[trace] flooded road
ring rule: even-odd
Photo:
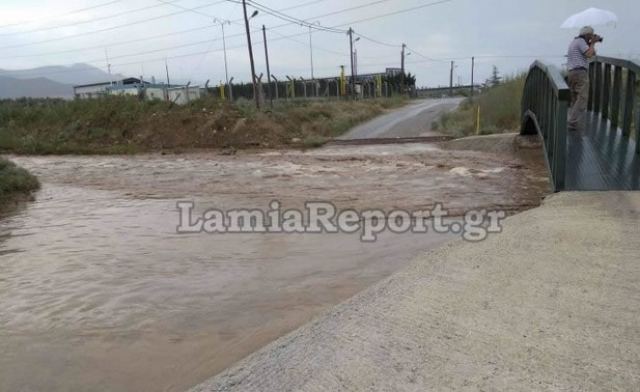
[[[292,234],[177,235],[177,200],[194,200],[198,211],[244,207],[266,208],[270,200],[279,199],[285,207],[300,207],[306,200],[328,200],[343,208],[424,208],[440,200],[455,211],[481,207],[497,207],[513,212],[535,206],[548,188],[543,163],[481,152],[449,150],[423,145],[334,147],[306,153],[279,151],[228,156],[210,152],[171,156],[151,155],[128,157],[13,157],[15,161],[38,175],[44,184],[34,203],[0,221],[0,365],[0,391],[179,391],[193,386],[357,292],[407,265],[416,255],[455,238],[451,235],[423,234],[383,235],[374,243],[361,243],[358,234]]]

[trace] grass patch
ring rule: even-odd
[[[317,148],[322,146],[327,143],[330,139],[322,136],[316,135],[308,135],[303,141],[302,139],[302,144],[307,148]]]
[[[480,106],[480,130],[479,134],[483,135],[518,131],[520,125],[522,97],[526,75],[520,75],[516,77],[508,78],[500,84],[487,89],[473,99],[466,99],[457,110],[443,115],[434,125],[438,131],[456,137],[462,137],[476,134],[477,110]]]
[[[37,178],[24,169],[16,165],[10,161],[0,157],[0,211],[6,209],[6,206],[12,201],[18,198],[26,197],[32,192],[40,188],[40,184]]]
[[[27,154],[121,154],[178,149],[201,148],[260,148],[319,145],[321,140],[338,136],[357,124],[381,113],[385,110],[406,103],[402,98],[356,101],[298,100],[278,101],[275,106],[264,111],[258,111],[252,102],[243,100],[230,104],[211,97],[199,99],[184,106],[178,106],[159,101],[140,101],[134,97],[111,96],[93,100],[24,99],[0,101],[0,151]]]

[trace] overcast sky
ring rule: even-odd
[[[576,32],[558,28],[567,16],[592,6],[609,9],[620,17],[618,26],[601,28],[599,32],[606,37],[600,53],[606,55],[639,58],[638,28],[640,24],[640,2],[632,0],[587,1],[583,0],[456,0],[380,18],[375,17],[436,2],[438,0],[258,0],[260,4],[279,10],[293,17],[343,29],[351,24],[355,31],[379,42],[362,39],[356,43],[360,73],[383,71],[387,67],[399,67],[401,43],[408,44],[407,70],[418,75],[418,85],[448,85],[450,59],[456,59],[455,82],[470,83],[471,56],[477,56],[477,81],[487,78],[494,63],[504,75],[522,71],[537,57],[561,66],[569,42]],[[113,72],[134,76],[164,78],[164,57],[168,58],[172,78],[202,83],[209,78],[214,84],[224,79],[224,67],[220,27],[213,24],[212,17],[231,20],[232,24],[226,27],[230,74],[237,80],[249,80],[250,73],[241,6],[234,1],[206,0],[173,0],[173,5],[163,3],[171,0],[75,0],[55,1],[33,0],[2,0],[0,7],[0,69],[18,69],[49,65],[91,64],[106,70],[106,53],[109,57]],[[310,77],[309,28],[292,24],[267,30],[272,74]],[[340,65],[349,63],[348,38],[344,33],[313,32],[315,76],[335,76]],[[276,27],[286,22],[262,12],[250,22],[252,29]],[[253,35],[257,74],[265,71],[261,32]]]

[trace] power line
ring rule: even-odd
[[[426,4],[420,6],[379,15],[342,24],[337,26],[333,26],[332,28],[346,26],[364,21],[376,19],[405,12],[419,8],[423,8],[440,4],[452,1],[453,0],[444,0],[437,2]],[[211,50],[174,56],[155,59],[142,60],[129,63],[114,64],[114,66],[123,66],[148,62],[164,61],[166,59],[175,59],[196,56],[200,56],[204,54],[220,51],[220,49],[211,51]],[[180,45],[174,47],[158,49],[145,52],[138,52],[134,54],[121,55],[113,58],[122,58],[151,53],[155,53],[167,50],[197,45],[211,42],[211,40],[210,40]],[[286,36],[282,36],[273,40],[288,39],[307,34],[306,32]],[[193,8],[188,11],[182,11],[177,13],[189,12],[193,10],[207,7],[214,4],[207,5]],[[298,24],[293,22],[288,23],[271,28],[272,29],[284,26],[285,25]],[[230,49],[242,48],[247,44],[229,48]],[[343,10],[330,13],[331,14],[345,12],[350,9]],[[85,61],[86,63],[99,62],[103,60],[99,60]],[[313,19],[325,16],[327,14],[309,18],[307,19]],[[242,34],[229,35],[229,37],[244,35]],[[257,42],[254,44],[258,44],[262,42]],[[235,2],[232,0],[226,0],[228,1]]]
[[[450,61],[450,59],[445,60],[433,58],[422,54],[416,50],[407,46],[407,50],[408,49],[413,53],[429,61],[437,62]]]
[[[41,57],[49,55],[64,54],[85,51],[95,49],[101,49],[105,46],[110,47],[117,46],[154,39],[212,28],[214,26],[202,26],[204,27],[195,28],[138,39],[123,41],[101,46],[95,46],[87,47],[76,50],[64,50],[51,52],[40,54],[29,55],[9,56],[0,58],[4,60],[16,58],[26,58]],[[2,47],[0,49],[6,49],[56,41],[68,38],[73,38],[73,36],[57,38],[27,44]],[[345,12],[364,7],[362,6],[356,6],[336,11],[310,18],[311,19],[320,18],[340,13]],[[318,3],[327,0],[315,0],[282,9],[281,11],[293,9]],[[199,8],[209,7],[209,5],[189,9],[188,8],[173,14],[178,14],[184,12],[194,12],[198,13]],[[270,30],[298,23],[292,22],[271,27]],[[97,32],[107,31],[126,26],[126,24],[102,30]],[[230,38],[244,36],[244,33],[238,33],[227,36]],[[187,8],[175,4],[163,2],[163,3],[183,8]],[[219,1],[212,4],[213,5],[225,2],[226,1]],[[190,43],[180,47],[193,46]],[[368,4],[370,5],[376,4],[382,1],[378,1],[373,3]],[[86,34],[78,34],[74,36],[82,36]],[[211,16],[204,14],[208,17],[212,17]]]
[[[45,40],[27,43],[23,44],[0,47],[0,50],[18,48],[63,40],[72,38],[83,37],[87,35],[100,33],[134,25],[141,24],[185,13],[194,10],[206,8],[225,2],[227,0],[223,0],[212,3],[192,8],[189,11],[183,10],[168,14],[166,14],[155,17],[145,19],[101,29],[71,35],[62,37],[58,37]]]
[[[50,19],[55,19],[74,14],[91,10],[108,6],[117,3],[121,2],[123,0],[113,0],[108,2],[92,6],[74,10],[66,12],[67,13],[60,14]],[[32,21],[15,22],[17,23],[7,24],[0,26],[0,29],[22,25],[29,24],[36,22],[39,20],[30,20]]]
[[[111,27],[63,37],[59,37],[30,43],[0,47],[0,49],[9,49],[18,48],[52,42],[94,34],[113,30],[164,18],[188,12],[197,12],[197,10],[226,2],[237,2],[233,0],[224,0],[197,7],[189,8],[184,7],[164,1],[162,3],[180,7],[181,11],[163,15],[156,17]],[[351,7],[308,18],[306,19],[315,19],[342,13],[378,4],[390,0],[380,0],[359,6]],[[104,46],[115,46],[158,38],[162,36],[167,36],[209,28],[209,26],[205,26],[201,28],[191,29],[179,32],[154,36],[147,38],[127,41]],[[300,19],[292,18],[296,20],[269,28],[269,30],[299,23],[301,21],[308,26],[308,23]],[[284,10],[293,9],[327,0],[315,0],[283,9]],[[2,59],[38,57],[42,55],[24,55],[20,56],[3,57]],[[438,4],[453,0],[444,0],[439,2],[422,5],[409,10]],[[376,16],[373,18],[380,18],[400,12],[408,12],[408,10],[402,10],[395,12]],[[48,53],[51,54],[59,54],[72,53],[72,50],[65,50]],[[340,27],[361,22],[364,20],[360,20],[340,25]],[[229,37],[242,36],[242,34],[236,34]],[[89,50],[93,48],[84,48],[79,51]],[[312,25],[314,28],[318,29],[318,25]],[[258,33],[258,30],[253,31]]]
[[[333,27],[341,27],[354,24],[361,23],[373,20],[396,15],[412,11],[425,8],[442,4],[451,2],[454,0],[442,0],[417,6],[383,14],[366,18],[361,19],[347,23],[335,26]]]
[[[335,51],[314,45],[313,48],[318,50],[337,55],[343,57],[348,58],[348,56],[344,53],[340,53],[342,52]],[[308,42],[304,42],[297,40],[294,38],[287,36],[275,31],[271,31],[283,39],[287,39],[305,46],[306,47],[308,46]]]
[[[270,30],[287,26],[294,24],[302,25],[307,27],[318,28],[318,25],[310,25],[306,20],[316,19],[343,13],[379,4],[391,0],[378,0],[372,2],[327,13],[303,19],[289,17],[295,20],[268,28]],[[438,5],[445,3],[451,2],[454,0],[442,0],[433,2],[409,8],[357,20],[329,27],[329,29],[334,29],[368,21],[382,18],[412,11]],[[373,42],[377,42],[386,46],[397,47],[401,45],[395,45],[384,43],[356,33],[358,35]],[[289,36],[289,37],[293,37],[301,35],[306,35],[306,33],[302,33]],[[252,5],[259,4],[252,0],[248,1]],[[238,0],[226,0],[230,2],[238,3]],[[251,32],[259,32],[261,29],[256,29]],[[347,31],[341,31],[342,34]]]
[[[412,11],[442,4],[454,1],[452,0],[442,0],[433,2],[413,7],[373,16],[333,26],[329,28],[335,28],[349,26],[359,23],[382,18]],[[359,6],[349,8],[314,17],[306,18],[309,19],[314,19],[328,16],[349,11],[356,9],[381,3],[389,0],[381,0]],[[400,47],[400,45],[396,45],[383,42],[363,35],[359,33],[354,33],[358,36],[370,41],[384,46],[393,47]],[[270,29],[281,27],[291,23],[283,25],[279,25]],[[292,35],[295,36],[302,35],[307,33]]]
[[[8,36],[19,35],[52,30],[71,27],[92,23],[96,22],[116,18],[125,15],[133,14],[138,12],[145,11],[155,8],[162,7],[168,5],[176,5],[172,2],[184,1],[182,0],[174,0],[170,2],[164,2],[164,1],[160,4],[153,5],[125,11],[114,14],[98,17],[92,19],[60,25],[45,27],[38,28],[30,30],[7,33],[0,33],[0,37],[4,36]]]
[[[300,8],[307,7],[307,6],[326,1],[328,0],[312,0],[310,1],[280,9],[276,10],[281,12],[283,11],[287,11]],[[239,19],[234,20],[231,22],[240,22],[244,20],[241,18]],[[236,1],[231,1],[237,4],[240,4]],[[260,16],[259,14],[258,17]]]
[[[332,50],[322,47],[318,46],[314,44],[313,48],[318,50],[337,55],[347,58],[350,57],[344,53]],[[271,31],[283,39],[287,39],[305,46],[309,46],[307,42],[303,42],[295,39],[290,36],[286,36],[276,31]],[[367,59],[375,59],[390,58],[395,55],[370,56],[363,56],[359,54],[357,57]],[[354,34],[360,36],[360,34],[356,33]],[[392,47],[396,47],[395,45]],[[299,34],[302,35],[302,33]]]
[[[156,0],[162,4],[159,5],[168,5],[184,10],[198,14],[206,17],[210,19],[215,17],[211,15],[209,15],[198,10],[188,8],[175,3],[174,1],[160,0]]]
[[[205,44],[210,44],[220,40],[218,39],[209,39],[185,44],[176,45],[169,47],[165,47],[157,49],[120,55],[116,56],[111,56],[111,60],[116,59],[138,56],[148,54],[163,52],[170,50],[178,49]],[[90,62],[88,63],[102,61],[100,60],[92,60],[86,62]]]
[[[311,28],[316,30],[342,34],[347,32],[345,30],[340,30],[332,28],[329,28],[307,22],[304,20],[289,16],[281,12],[262,5],[254,1],[249,1],[249,4],[261,11],[280,19],[290,22],[290,24],[297,24],[301,26]]]
[[[167,33],[155,35],[147,37],[111,43],[101,46],[94,45],[77,49],[71,49],[42,53],[27,55],[23,55],[0,57],[0,60],[5,60],[23,58],[30,58],[43,57],[52,55],[65,54],[77,52],[81,52],[100,49],[101,51],[104,46],[110,47],[119,46],[151,40],[161,38],[204,30],[216,27],[212,25],[208,25],[199,27]],[[20,48],[18,47],[29,46],[82,36],[86,34],[83,33],[72,36],[63,37],[37,42],[30,43],[22,45],[16,45],[0,48],[1,49]],[[196,8],[189,8],[180,6],[167,1],[158,0],[165,4],[181,8],[186,12],[194,12],[210,18],[213,16],[198,11]],[[308,2],[281,9],[283,11],[302,7],[326,1],[328,0],[313,0]],[[123,25],[117,26],[112,28],[96,31],[96,33],[111,30],[122,27],[126,27],[127,23]],[[239,33],[230,35],[229,37],[239,37],[245,35]],[[221,1],[202,7],[202,8],[226,2],[226,1]],[[122,0],[117,0],[106,4],[111,4]],[[174,12],[172,15],[178,14]]]
[[[344,13],[372,6],[382,3],[390,1],[391,0],[378,0],[361,5],[357,6],[350,7],[335,11],[311,17],[308,17],[302,20],[302,21],[306,22],[307,20],[327,17]],[[270,30],[273,29],[291,25],[294,24],[299,24],[299,22],[290,22],[288,23],[282,24],[271,27]],[[258,30],[252,31],[257,32]]]
[[[161,59],[147,60],[142,62],[147,62],[164,61],[165,58],[172,59],[196,56],[201,56],[208,51],[200,52],[181,55],[170,57],[166,57]],[[279,35],[281,36],[270,41],[276,41],[284,39],[289,39],[307,34],[307,32],[303,32],[285,36]],[[428,6],[438,5],[439,4],[452,1],[453,0],[444,0],[433,3],[425,4],[418,7],[419,8],[424,8]],[[400,12],[409,12],[405,9],[400,11],[393,12],[373,17],[377,19],[385,16],[398,14]],[[246,47],[246,44],[242,44],[234,47],[229,47],[226,49],[237,49]],[[133,63],[119,64],[115,64],[115,66],[124,66],[139,63],[134,61]],[[349,22],[335,27],[345,26],[355,23],[353,22]],[[228,36],[226,37],[241,36],[244,34],[238,33],[238,34]],[[194,46],[190,44],[181,45],[178,47]],[[256,41],[254,45],[264,43],[261,41]],[[283,26],[283,24],[269,29],[270,30]],[[217,49],[209,52],[218,52],[222,49]],[[307,18],[309,19],[314,19],[322,16]],[[195,44],[201,44],[206,41],[202,41]],[[133,55],[125,55],[130,58]],[[286,25],[294,24],[292,23],[287,23]],[[229,1],[234,2],[234,0],[226,0]],[[119,56],[119,58],[125,57],[125,56]],[[142,52],[137,54],[143,54]],[[156,50],[156,52],[161,50]]]
[[[215,28],[212,24],[200,27],[192,28],[178,31],[150,36],[142,38],[128,40],[111,43],[104,45],[110,48],[117,46],[121,46],[161,38]],[[97,46],[93,45],[87,47],[34,54],[0,57],[0,60],[5,60],[23,58],[32,58],[63,54],[93,50],[102,50],[103,46]],[[282,9],[280,10],[283,11],[302,7],[326,1],[328,0],[313,0],[311,1]],[[161,0],[157,0],[167,5],[170,5],[188,10],[211,18],[212,16],[193,9],[189,9],[172,3]],[[228,37],[239,37],[245,34],[233,34]],[[118,0],[106,4],[111,4],[122,0]]]
[[[214,25],[209,25],[205,26],[156,35],[143,38],[117,42],[104,45],[110,48],[129,44],[147,41],[160,38],[182,34],[210,29],[214,28]],[[54,55],[88,51],[91,50],[102,50],[103,46],[92,45],[87,47],[81,48],[49,52],[27,55],[10,56],[6,57],[0,57],[0,60],[4,60],[22,58],[44,57]]]
[[[380,41],[366,36],[360,33],[355,32],[357,33],[354,34],[368,41],[384,46],[390,47],[397,48],[401,46],[400,44],[391,44]]]

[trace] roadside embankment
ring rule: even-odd
[[[37,190],[40,186],[38,179],[26,170],[17,166],[12,162],[0,157],[0,213],[5,212],[14,206],[19,202],[29,198],[31,192]]]
[[[290,334],[276,341],[219,375],[196,387],[191,391],[258,391],[375,390],[386,391],[447,390],[635,390],[640,380],[640,269],[637,259],[640,248],[637,237],[640,220],[640,193],[585,193],[559,193],[549,198],[542,206],[507,219],[502,233],[479,243],[454,242],[419,258],[412,266],[372,287]]]
[[[456,111],[444,113],[434,125],[434,130],[444,134],[456,137],[461,137],[479,134],[484,135],[512,132],[520,127],[522,94],[524,89],[525,75],[520,75],[516,77],[510,78],[494,86],[487,87],[478,95],[471,99],[465,99]],[[478,132],[478,108],[480,123]]]
[[[202,98],[183,107],[160,101],[141,101],[132,97],[107,97],[99,99],[67,101],[51,99],[29,99],[0,101],[0,151],[21,154],[108,154],[162,151],[176,151],[203,148],[234,148],[314,147],[345,132],[353,126],[377,116],[386,110],[403,105],[406,101],[401,98],[355,101],[348,100],[280,101],[272,109],[257,111],[251,102],[243,101],[231,104],[212,98]]]

